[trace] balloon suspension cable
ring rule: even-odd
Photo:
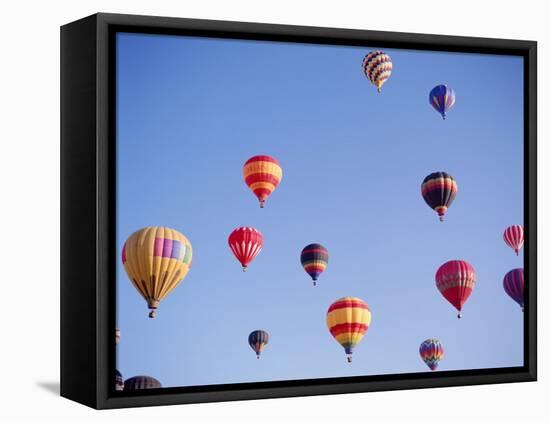
[[[317,284],[316,280],[313,280],[313,286],[316,286]]]
[[[347,356],[347,361],[348,363],[352,363],[352,358],[351,354]]]
[[[257,359],[260,359],[260,355],[258,353],[257,355]]]
[[[446,120],[446,115],[444,115],[442,116],[443,120]]]
[[[519,251],[517,248],[515,251],[517,256],[519,256]]]
[[[443,222],[444,221],[444,217],[445,216],[441,215],[439,217],[440,222]]]
[[[149,316],[148,314],[149,318],[154,318],[156,317],[156,313],[155,309],[152,309],[149,314]]]
[[[260,208],[264,208],[264,201],[260,201]]]
[[[381,87],[377,87],[377,92],[380,93],[381,93]]]

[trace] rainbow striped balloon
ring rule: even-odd
[[[279,184],[282,178],[282,169],[278,161],[273,157],[265,155],[259,155],[253,157],[246,161],[243,168],[243,176],[246,184],[258,198],[261,208],[263,208],[266,200]]]
[[[444,356],[444,349],[442,345],[438,339],[431,338],[422,342],[419,349],[419,352],[422,359],[431,370],[433,371],[437,369],[439,362]]]
[[[148,376],[143,376],[135,376],[128,379],[124,382],[124,391],[132,391],[148,389],[157,389],[162,387],[161,383],[156,379],[152,377]]]
[[[381,92],[381,88],[390,76],[392,72],[392,62],[389,55],[381,51],[372,51],[364,57],[362,65],[363,71],[372,84],[376,86],[378,92]]]
[[[446,115],[449,110],[454,106],[456,99],[454,90],[446,85],[442,84],[434,87],[430,92],[429,97],[429,101],[433,108],[439,113],[440,113],[443,119],[446,119]]]
[[[523,247],[524,243],[524,229],[522,225],[510,225],[504,232],[503,237],[505,242],[509,247],[513,249],[517,256],[519,252],[522,247]]]
[[[341,344],[345,351],[348,362],[352,361],[353,350],[362,339],[370,326],[371,318],[371,313],[367,304],[361,299],[354,297],[343,297],[333,303],[329,308],[327,312],[327,325],[330,332],[337,342]]]
[[[314,287],[319,276],[326,268],[328,264],[328,250],[320,244],[315,243],[308,245],[302,250],[300,260],[301,258],[301,263],[305,271],[309,274],[313,281]]]
[[[137,290],[147,302],[150,312],[149,317],[153,318],[161,300],[167,296],[186,276],[192,263],[192,246],[188,239],[181,233],[176,230],[165,227],[155,227],[144,228],[133,233],[126,241],[122,250],[122,261],[127,274]]]
[[[508,296],[514,300],[515,302],[519,304],[523,312],[524,306],[524,268],[517,268],[508,272],[505,276],[503,280],[503,287]]]
[[[445,214],[457,195],[458,189],[457,183],[453,177],[447,173],[442,171],[432,173],[424,179],[421,185],[421,193],[426,203],[438,214],[440,221],[443,221]]]
[[[266,331],[262,330],[255,330],[249,334],[248,341],[250,346],[256,354],[257,358],[259,359],[262,351],[267,345],[269,341],[269,335]]]

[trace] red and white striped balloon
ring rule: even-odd
[[[229,236],[228,241],[229,246],[237,259],[241,264],[243,268],[244,272],[251,262],[259,253],[262,249],[263,245],[263,234],[258,230],[251,227],[239,227],[232,232]]]
[[[519,250],[523,247],[524,241],[524,229],[522,225],[512,225],[507,228],[504,232],[503,237],[506,244],[516,252],[516,255],[519,255]]]

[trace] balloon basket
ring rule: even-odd
[[[460,319],[462,318],[462,314],[460,313],[458,313],[457,318]]]
[[[248,271],[247,270],[247,266],[242,266],[243,273],[244,272]]]
[[[347,356],[347,361],[348,363],[352,363],[352,356],[350,355]]]
[[[156,316],[156,312],[153,308],[153,310],[151,310],[148,316],[150,318],[155,318]]]

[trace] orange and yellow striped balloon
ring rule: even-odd
[[[186,276],[190,268],[192,260],[192,246],[188,239],[181,233],[176,230],[165,227],[147,227],[133,233],[125,242],[122,252],[122,261],[127,274],[137,290],[147,302],[150,312],[149,317],[155,317],[155,310],[159,305],[160,301],[168,295]]]
[[[253,157],[246,161],[243,168],[243,176],[246,184],[258,198],[261,208],[263,208],[266,200],[279,184],[282,178],[282,169],[276,159],[270,156],[264,155],[259,155]]]
[[[352,361],[351,357],[355,346],[359,343],[370,326],[371,318],[371,313],[367,304],[361,299],[354,297],[344,297],[334,302],[329,308],[327,314],[327,325],[330,332],[337,342],[339,342],[345,350],[348,362]]]

